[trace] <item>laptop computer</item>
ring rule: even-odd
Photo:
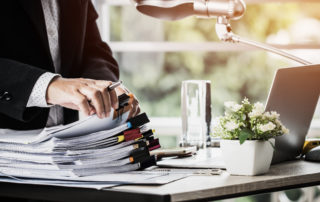
[[[319,97],[320,91],[320,64],[315,65],[303,66],[279,69],[276,73],[270,90],[266,107],[266,111],[277,111],[280,115],[281,122],[290,130],[289,134],[284,135],[276,138],[275,151],[272,162],[277,163],[288,160],[292,160],[298,157],[301,153],[305,139],[309,129]]]

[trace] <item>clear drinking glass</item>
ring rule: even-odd
[[[210,95],[211,82],[207,80],[188,80],[182,82],[181,95],[181,108],[182,128],[182,132],[181,141],[180,145],[183,147],[188,146],[196,146],[199,148],[205,148],[208,140],[210,142],[210,136],[211,110],[211,93]]]

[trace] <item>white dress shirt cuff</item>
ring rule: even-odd
[[[46,99],[46,92],[49,84],[54,77],[59,76],[61,76],[59,74],[49,73],[51,72],[46,72],[39,77],[35,84],[33,88],[27,104],[27,107],[50,107],[54,105],[48,105]]]

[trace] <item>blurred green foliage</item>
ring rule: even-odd
[[[116,57],[121,67],[121,78],[139,98],[143,110],[152,116],[180,116],[180,93],[181,81],[189,79],[206,79],[212,81],[212,102],[214,115],[222,114],[223,102],[228,100],[239,101],[247,96],[252,102],[259,101],[265,101],[276,68],[287,67],[290,63],[285,58],[272,57],[264,51],[228,52],[193,52],[171,52],[167,53],[157,52],[149,53],[143,52],[139,53],[135,52],[117,53]],[[111,40],[116,41],[163,41],[186,42],[197,42],[218,41],[214,29],[215,19],[200,19],[193,17],[173,22],[162,21],[141,15],[133,7],[126,6],[122,7],[111,7]],[[248,5],[247,10],[244,17],[237,21],[232,22],[233,31],[242,36],[264,42],[270,34],[275,34],[281,29],[286,29],[301,17],[308,17],[319,18],[320,16],[315,7],[320,8],[320,3],[267,3],[263,4]]]

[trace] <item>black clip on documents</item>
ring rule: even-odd
[[[123,112],[125,107],[128,106],[130,98],[131,97],[126,94],[121,94],[123,95],[118,96],[118,102],[119,104],[117,109],[116,110],[118,119],[120,117],[122,116],[120,116]]]
[[[140,162],[140,166],[139,170],[142,170],[149,167],[157,165],[156,160],[157,162],[155,155],[154,155],[152,156],[151,156],[144,160],[145,161]]]
[[[150,129],[148,130],[143,133],[142,132],[143,137],[147,139],[153,135],[153,131],[154,130]]]
[[[133,162],[136,163],[141,162],[145,160],[150,157],[150,155],[149,151],[147,147],[142,147],[140,148],[135,149],[131,152],[130,156],[133,158]]]
[[[140,114],[134,117],[131,118],[126,122],[130,123],[130,127],[129,127],[130,129],[137,128],[149,122],[150,122],[150,121],[147,116],[146,113],[141,113],[143,114]]]
[[[147,145],[146,140],[142,139],[140,139],[131,144],[137,144],[138,146],[138,148],[146,147]]]
[[[127,107],[130,98],[131,97],[126,94],[121,94],[123,95],[118,96],[119,106],[117,110],[123,109],[126,105]]]

